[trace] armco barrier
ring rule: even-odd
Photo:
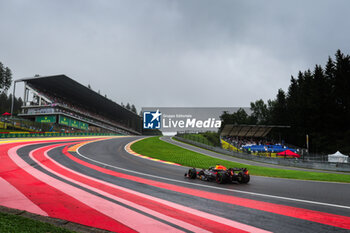
[[[262,156],[253,155],[244,153],[239,153],[232,151],[227,150],[217,147],[210,146],[205,144],[182,138],[183,137],[174,136],[174,138],[180,141],[196,146],[216,152],[243,159],[272,164],[285,166],[289,166],[302,168],[306,168],[324,170],[344,172],[350,172],[350,163],[340,163],[322,162],[308,161],[300,159],[292,158],[294,159],[288,158],[274,158]]]

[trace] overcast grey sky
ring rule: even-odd
[[[265,100],[274,98],[279,88],[287,90],[291,75],[297,75],[298,71],[313,68],[315,64],[324,65],[329,55],[333,56],[337,49],[341,49],[344,53],[349,53],[350,30],[349,23],[350,1],[331,0],[327,1],[285,1],[261,0],[255,1],[213,0],[127,0],[123,1],[71,0],[14,0],[8,1],[0,0],[0,61],[12,69],[14,79],[32,76],[36,74],[43,75],[65,74],[83,84],[89,85],[117,102],[132,102],[139,108],[149,106],[182,106],[187,107],[234,106],[249,106],[249,103],[261,98]],[[21,95],[21,89],[16,94]]]

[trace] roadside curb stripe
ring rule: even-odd
[[[8,192],[16,191],[21,194],[38,208],[41,215],[51,216],[58,213],[64,216],[59,218],[105,229],[107,225],[117,232],[150,231],[175,232],[180,230],[141,213],[135,212],[136,209],[194,232],[199,232],[207,230],[214,231],[201,225],[202,218],[208,218],[207,226],[214,225],[213,228],[218,227],[209,221],[215,221],[220,224],[238,228],[235,232],[240,230],[252,232],[267,232],[260,229],[184,206],[119,186],[79,173],[64,166],[47,155],[47,151],[63,145],[74,144],[73,146],[66,146],[61,153],[82,165],[113,176],[168,190],[193,196],[281,215],[341,228],[350,229],[350,217],[343,216],[305,209],[215,193],[185,187],[130,175],[103,168],[75,157],[68,152],[73,152],[85,158],[87,158],[79,153],[79,148],[88,143],[95,142],[102,139],[91,140],[84,137],[85,142],[70,142],[82,140],[78,138],[73,138],[69,140],[43,141],[31,143],[24,143],[20,141],[14,141],[18,144],[0,144],[4,148],[8,148],[5,155],[5,150],[0,150],[0,162],[6,162],[4,168],[0,168],[0,190],[5,190],[6,197],[11,196]],[[58,144],[39,147],[28,154],[40,166],[50,172],[66,180],[103,195],[99,196],[66,183],[40,171],[23,160],[17,153],[18,149],[31,144],[62,142]],[[131,145],[141,139],[126,144],[124,148],[128,153],[142,158],[178,166],[182,165],[140,155],[130,149]],[[102,196],[112,199],[124,204],[133,208],[132,210],[113,202],[106,200]],[[144,216],[141,218],[150,218],[150,222],[144,227],[144,220],[140,221],[138,215]],[[95,216],[91,217],[90,212],[96,211]],[[60,200],[65,200],[66,204],[62,204]],[[228,228],[220,229],[227,232]],[[193,219],[186,212],[193,215]],[[2,199],[0,193],[0,205]],[[67,219],[67,216],[75,219]],[[26,142],[33,142],[31,139]]]
[[[16,152],[18,148],[12,148],[9,152],[10,158],[21,168],[41,181],[55,188],[95,210],[123,224],[130,229],[140,232],[181,232],[179,230],[142,214],[136,212],[125,207],[109,201],[73,186],[52,177],[30,166],[21,158],[20,158]],[[42,153],[43,147],[30,152],[30,157],[37,152]],[[53,145],[52,148],[58,145]]]
[[[68,140],[86,140],[101,139],[110,138],[112,137],[102,136],[88,136],[86,137],[56,137],[38,138],[16,138],[5,140],[0,140],[0,145],[5,144],[21,143],[26,142],[38,143],[51,142],[64,142]],[[115,136],[118,137],[120,136]]]
[[[97,179],[80,173],[70,169],[60,164],[48,156],[46,151],[44,157],[40,154],[41,160],[45,161],[45,164],[67,178],[73,180],[83,186],[99,193],[105,196],[116,200],[125,204],[162,219],[194,232],[209,232],[204,228],[207,228],[204,223],[208,224],[211,220],[207,219],[203,220],[203,225],[197,224],[201,217],[196,216],[193,222],[185,220],[194,217],[195,210],[191,211],[191,213],[187,213],[181,210],[170,207],[163,204],[161,198],[157,201],[148,198],[140,193]],[[227,230],[225,232],[234,230],[238,232],[241,230],[230,226],[224,226],[223,224],[222,228]],[[209,226],[209,229],[214,230],[212,229],[218,230],[214,224],[221,225],[221,223],[213,222],[213,226]],[[169,216],[169,212],[176,216]],[[181,212],[177,216],[176,212]],[[50,159],[51,164],[47,163]]]
[[[85,145],[86,144],[93,142],[96,142],[105,140],[109,140],[109,139],[121,137],[122,136],[116,136],[114,137],[108,137],[100,138],[96,138],[92,140],[82,142],[69,147],[68,150],[68,151],[72,152],[76,152],[77,149]]]
[[[162,160],[158,159],[157,159],[143,155],[142,155],[138,153],[137,153],[131,149],[131,145],[145,138],[140,138],[142,139],[138,139],[129,143],[124,147],[125,151],[126,151],[130,154],[144,159],[153,160],[151,161],[159,162],[172,165],[181,166],[183,165],[176,163]]]
[[[33,213],[45,216],[48,216],[48,214],[35,204],[28,198],[8,182],[0,176],[0,205],[5,206],[9,208],[12,208],[24,210]]]
[[[348,229],[350,229],[350,217],[333,214],[300,208],[265,202],[231,196],[215,193],[188,188],[171,184],[161,182],[138,177],[106,169],[89,163],[81,160],[71,155],[72,159],[78,160],[82,161],[80,163],[99,171],[121,178],[127,179],[157,187],[166,189],[190,195],[193,195],[204,198],[217,201],[259,210],[277,214],[305,220],[333,226]],[[79,154],[79,151],[76,152],[83,157],[85,157]]]
[[[88,185],[91,190],[91,186],[99,189],[101,194],[125,203],[143,211],[144,211],[180,226],[191,231],[198,232],[212,231],[217,232],[240,232],[244,231],[257,232],[267,232],[267,231],[231,220],[223,218],[206,213],[201,212],[201,211],[177,204],[141,193],[94,178],[80,173],[70,169],[60,164],[48,156],[46,151],[45,156],[39,155],[46,165],[53,169],[57,170],[57,172],[67,177],[80,183],[81,182]],[[53,163],[49,165],[48,160]],[[67,153],[66,148],[63,152]]]
[[[10,169],[6,172],[1,174],[2,177],[12,184],[22,193],[34,203],[37,205],[51,217],[58,218],[98,228],[121,232],[133,232],[134,230],[84,204],[78,200],[64,193],[55,186],[57,184],[49,185],[39,180],[37,176],[29,173],[24,170],[37,170],[24,162],[19,166],[11,159],[11,155],[18,156],[16,153],[17,149],[21,148],[30,144],[21,144],[19,143],[15,146],[11,145],[7,145],[6,154],[8,154],[6,157],[2,158],[5,165],[0,168]]]

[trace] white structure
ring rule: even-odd
[[[336,153],[328,155],[328,162],[344,163],[347,163],[348,161],[348,156],[344,155],[338,151]]]

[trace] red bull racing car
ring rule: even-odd
[[[204,169],[197,172],[196,168],[191,168],[186,174],[185,172],[185,177],[191,179],[195,179],[197,178],[201,180],[208,181],[215,181],[220,184],[227,183],[237,182],[246,184],[250,181],[250,177],[249,172],[246,168],[227,168],[221,165],[216,165],[215,167],[211,167],[208,169]]]

